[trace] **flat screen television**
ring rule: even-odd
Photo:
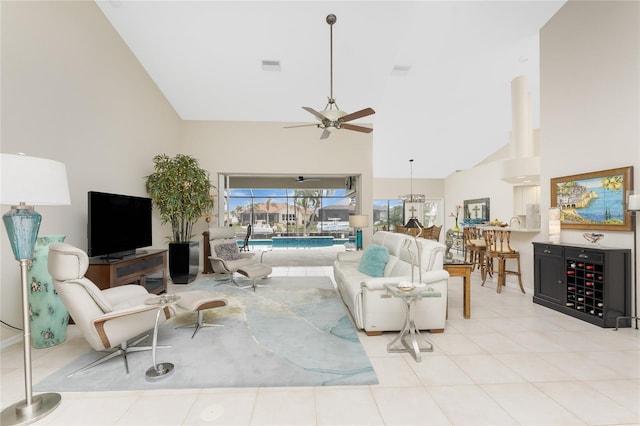
[[[88,191],[88,256],[93,257],[101,256],[109,258],[121,258],[135,254],[138,248],[152,246],[152,203],[150,198],[108,193]]]

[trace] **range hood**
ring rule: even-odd
[[[528,89],[528,81],[526,76],[518,76],[511,81],[512,111],[512,128],[509,145],[509,158],[503,162],[502,181],[516,185],[538,185],[540,178],[540,157],[536,155],[537,139],[538,133],[534,133],[532,127],[530,95]]]

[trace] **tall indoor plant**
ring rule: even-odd
[[[213,208],[212,189],[209,172],[201,168],[197,160],[190,156],[181,154],[171,157],[165,154],[159,154],[154,157],[154,172],[146,178],[146,189],[159,213],[163,224],[170,222],[172,231],[169,247],[169,269],[172,280],[177,284],[186,284],[194,281],[198,271],[199,259],[198,241],[191,241],[193,224]]]

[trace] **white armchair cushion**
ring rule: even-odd
[[[235,241],[233,242],[229,242],[223,243],[213,244],[213,251],[216,255],[218,257],[226,261],[231,261],[240,259],[240,254],[239,249]]]

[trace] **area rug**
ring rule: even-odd
[[[100,391],[199,388],[359,385],[378,384],[377,378],[341,300],[329,279],[325,277],[274,277],[259,281],[267,287],[242,289],[232,284],[221,284],[212,279],[195,282],[188,290],[206,290],[229,300],[226,307],[206,311],[206,321],[224,326],[202,328],[192,340],[193,328],[175,329],[195,321],[195,313],[179,313],[159,327],[158,343],[172,347],[157,350],[157,362],[172,362],[175,366],[175,374],[152,383],[146,381],[145,372],[152,365],[151,352],[136,352],[128,354],[130,373],[126,375],[122,358],[116,358],[89,370],[66,377],[70,373],[98,358],[100,354],[94,351],[84,354],[34,386],[34,391]],[[140,344],[151,344],[150,336]]]

